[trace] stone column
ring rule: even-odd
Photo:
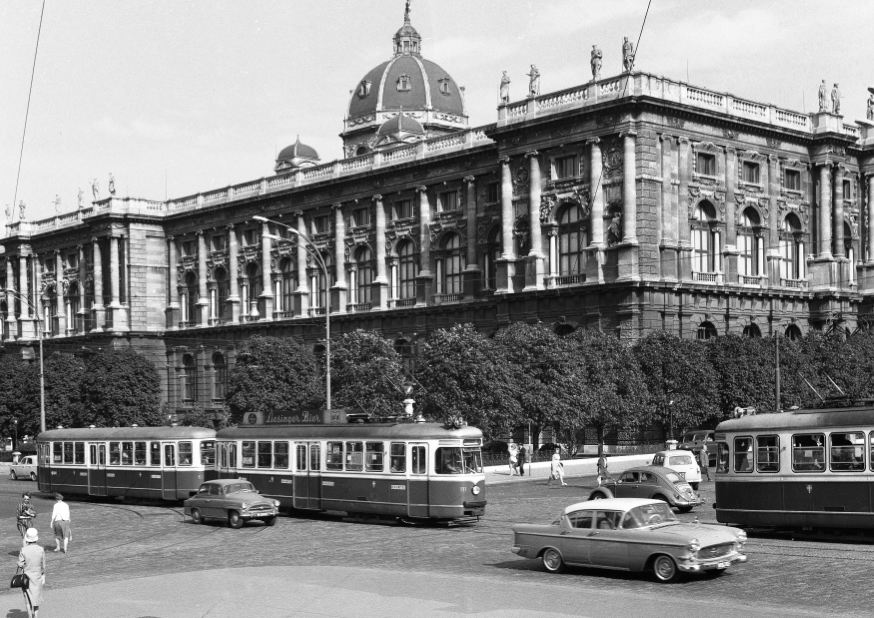
[[[500,259],[496,260],[496,294],[514,292],[515,261],[516,257],[513,233],[514,222],[513,197],[513,186],[509,157],[505,156],[499,159],[501,166],[501,223],[502,255]]]
[[[349,286],[346,279],[345,256],[345,238],[346,234],[345,221],[343,214],[343,208],[341,203],[336,203],[331,206],[334,213],[334,249],[335,255],[334,259],[336,266],[336,277],[335,284],[332,291],[332,312],[341,313],[345,313],[348,300],[348,292]]]
[[[67,310],[65,294],[64,275],[64,265],[62,251],[56,250],[54,253],[56,277],[56,304],[55,308],[57,323],[57,332],[58,336],[65,336],[67,325]]]
[[[305,216],[302,212],[297,212],[297,229],[299,234],[296,238],[297,246],[296,255],[298,287],[295,293],[297,298],[298,308],[298,315],[307,316],[309,312],[310,290],[307,271],[307,251],[306,242],[302,239],[307,237]]]
[[[28,329],[28,337],[36,336],[36,328],[41,328],[45,334],[50,332],[50,325],[46,323],[44,306],[41,292],[42,286],[39,258],[38,254],[32,254],[27,258],[30,264],[29,269],[32,284],[30,288],[29,299],[32,304],[34,314],[32,316],[33,322],[27,325]]]
[[[477,258],[477,227],[476,178],[470,175],[463,178],[466,188],[466,194],[465,209],[467,242],[466,263],[464,274],[464,298],[470,298],[478,297],[482,288],[482,275]]]
[[[605,208],[603,187],[601,181],[603,163],[601,150],[599,145],[600,139],[596,137],[586,141],[590,148],[590,217],[591,241],[587,250],[588,256],[586,262],[586,280],[590,282],[604,282],[604,250],[605,246],[604,231],[604,212]]]
[[[831,231],[832,227],[831,220],[831,178],[830,169],[831,163],[826,163],[820,164],[820,197],[818,206],[819,226],[819,252],[818,259],[828,260],[832,259],[831,248],[832,244]]]
[[[834,258],[844,258],[846,253],[844,243],[843,175],[844,171],[843,165],[835,163],[834,168],[833,199],[832,205],[833,221],[833,236],[832,241]]]
[[[386,215],[382,195],[377,194],[373,196],[375,212],[375,231],[376,237],[375,241],[376,265],[377,267],[376,276],[373,282],[373,289],[372,300],[374,309],[386,309],[388,297],[388,280],[386,272]]]
[[[189,321],[199,326],[204,327],[209,325],[209,299],[207,281],[208,277],[207,268],[207,247],[206,238],[203,230],[197,230],[195,234],[197,239],[198,270],[198,297],[196,303],[197,311],[197,315],[193,316],[189,316]]]
[[[428,304],[432,296],[434,280],[430,270],[431,252],[430,232],[431,212],[429,197],[427,187],[423,185],[416,188],[419,198],[420,247],[420,265],[416,287],[417,293],[416,306],[424,306]]]
[[[125,318],[124,311],[120,301],[121,269],[121,265],[119,261],[119,236],[110,236],[110,279],[111,301],[109,308],[111,316],[112,331],[127,330],[127,322]]]
[[[739,253],[737,247],[736,211],[738,207],[735,200],[737,180],[737,167],[736,149],[730,146],[725,149],[725,182],[726,188],[725,201],[726,235],[723,253],[723,260],[726,283],[737,283],[739,279],[737,266]],[[758,248],[754,246],[754,252]]]
[[[540,211],[542,187],[540,162],[538,151],[533,151],[525,154],[529,161],[529,214],[529,237],[531,246],[526,261],[525,285],[524,291],[544,289],[544,256],[542,244],[542,233],[540,219]]]
[[[273,321],[273,306],[272,265],[271,253],[272,241],[270,235],[269,223],[264,221],[261,227],[261,260],[262,290],[261,297],[263,300],[263,313],[261,314],[260,321]]]
[[[226,302],[230,305],[230,319],[232,324],[238,324],[240,320],[240,300],[239,277],[239,264],[238,260],[239,246],[236,230],[232,224],[227,226],[228,236],[228,250],[229,254],[228,263],[229,291],[229,295]]]
[[[690,161],[690,144],[688,138],[681,136],[678,140],[679,144],[678,163],[678,176],[679,176],[677,213],[679,248],[679,271],[678,275],[680,279],[691,279],[691,255],[692,251],[691,240],[691,231],[689,215],[690,208],[689,199]]]
[[[867,184],[868,188],[867,195],[868,233],[868,250],[866,263],[874,265],[874,198],[874,174],[867,175]]]
[[[623,221],[623,243],[634,244],[638,243],[636,234],[637,228],[637,220],[636,207],[637,203],[636,184],[636,153],[635,149],[637,132],[628,131],[623,134],[623,202],[624,206]]]
[[[29,258],[25,255],[19,255],[19,294],[21,301],[21,317],[22,323],[31,319],[30,308],[32,302],[32,298],[28,284]]]
[[[79,334],[87,334],[86,318],[89,314],[87,308],[87,289],[86,282],[87,278],[86,255],[84,245],[77,245],[78,254],[79,276],[79,285],[80,307],[76,318],[77,320],[76,329]]]
[[[180,321],[180,307],[178,294],[177,275],[177,266],[178,262],[177,249],[174,236],[167,236],[168,260],[167,291],[167,305],[165,311],[165,324],[168,329],[177,329]]]
[[[662,180],[661,203],[661,219],[660,254],[661,258],[660,269],[662,279],[673,281],[677,279],[677,233],[675,211],[673,207],[674,183],[674,175],[675,171],[673,163],[674,154],[673,145],[674,140],[671,136],[663,134],[659,136],[661,147],[660,173]]]
[[[93,325],[92,332],[103,332],[105,324],[105,310],[103,292],[103,287],[102,252],[99,243],[99,238],[94,237],[92,240],[94,280],[94,303],[92,308],[93,314]]]
[[[18,331],[16,324],[15,301],[16,303],[16,288],[14,276],[14,268],[13,264],[14,256],[6,255],[6,295],[7,309],[6,324],[9,336],[9,339],[14,339]]]

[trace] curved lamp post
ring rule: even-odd
[[[0,288],[0,292],[15,297],[21,302],[26,303],[36,317],[37,329],[39,345],[39,364],[40,392],[40,422],[41,432],[46,432],[45,399],[44,369],[43,354],[43,327],[41,314],[33,304],[24,296],[13,289],[7,288]]]
[[[255,220],[264,223],[271,223],[283,227],[291,232],[304,241],[306,248],[313,257],[324,274],[326,287],[326,300],[325,307],[326,329],[326,351],[325,355],[326,361],[326,408],[331,411],[331,367],[330,344],[330,315],[331,309],[330,292],[327,288],[329,277],[328,270],[326,265],[316,246],[308,236],[299,231],[295,228],[284,223],[277,221],[259,215],[251,217]],[[269,238],[279,239],[279,237],[268,235]]]

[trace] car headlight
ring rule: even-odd
[[[244,502],[244,503],[241,504],[241,508],[244,510],[248,509],[250,505],[249,504]]]
[[[475,486],[472,487],[471,490],[474,495],[479,495],[480,491],[481,491],[480,487],[475,485]]]
[[[688,547],[689,551],[694,553],[695,552],[699,551],[701,547],[699,540],[694,538],[689,541]]]
[[[277,500],[273,500],[273,503],[274,507],[279,508],[280,506],[280,502]]]

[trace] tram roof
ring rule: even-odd
[[[177,426],[159,426],[157,427],[73,428],[48,430],[39,434],[36,438],[38,442],[66,440],[145,440],[203,439],[209,439],[214,438],[216,434],[215,430],[199,427]]]
[[[870,406],[862,407],[849,407],[802,409],[786,412],[757,414],[723,421],[716,427],[716,431],[728,431],[733,432],[790,429],[808,429],[833,427],[866,426],[874,425],[874,407]]]
[[[482,438],[482,433],[480,429],[468,426],[448,429],[443,425],[435,423],[415,423],[369,424],[350,423],[350,424],[327,425],[246,426],[222,429],[215,435],[219,439],[321,439],[327,438],[350,439],[389,439],[408,440],[441,439],[473,439]]]

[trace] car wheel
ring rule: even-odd
[[[191,509],[191,515],[192,523],[196,524],[200,524],[204,523],[204,521],[199,510],[200,509]]]
[[[659,494],[657,494],[652,496],[652,499],[661,501],[670,504],[669,500],[663,495]]]
[[[232,510],[228,512],[228,526],[234,529],[238,529],[242,527],[244,522],[240,515],[238,511]]]
[[[699,483],[697,482],[692,482],[694,483],[690,483],[690,485],[694,490],[698,490],[699,488]]]
[[[545,569],[551,573],[560,573],[564,571],[565,565],[560,553],[556,550],[552,548],[548,548],[542,555],[542,562]]]
[[[12,480],[17,480],[17,475],[15,471],[13,470],[10,471],[10,476]]]
[[[657,580],[662,583],[668,583],[673,581],[676,579],[678,572],[677,566],[673,558],[667,555],[657,555],[653,562],[653,572]]]
[[[589,499],[592,500],[597,500],[606,499],[606,495],[602,492],[592,492],[594,493],[590,495]]]
[[[690,512],[693,508],[692,506],[678,506],[677,508],[680,513],[686,513]]]
[[[271,516],[273,517],[268,517],[263,520],[266,526],[273,526],[275,525],[277,520],[277,516]]]
[[[35,482],[37,481],[37,475],[35,472],[31,472],[30,475],[30,479]]]

